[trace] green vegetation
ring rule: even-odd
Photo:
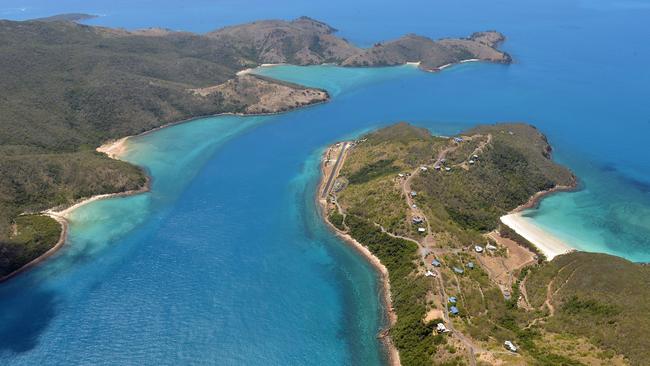
[[[527,202],[536,192],[560,185],[571,185],[575,181],[570,171],[550,161],[550,148],[544,136],[531,126],[520,124],[502,124],[479,127],[463,133],[465,140],[459,144],[431,136],[428,131],[402,123],[379,130],[364,137],[350,150],[340,174],[349,184],[336,195],[338,203],[346,214],[345,224],[348,233],[371,250],[388,269],[397,323],[391,330],[391,336],[399,350],[403,365],[450,364],[464,361],[452,344],[440,345],[447,342],[446,337],[434,333],[434,321],[425,321],[425,315],[436,306],[430,299],[442,290],[449,296],[455,296],[460,313],[454,320],[454,327],[485,347],[501,349],[504,340],[510,340],[519,346],[524,363],[538,365],[582,365],[597,361],[605,365],[617,354],[623,354],[632,359],[635,351],[640,356],[647,342],[641,332],[648,324],[646,295],[635,295],[633,304],[643,303],[643,309],[638,316],[626,316],[623,294],[628,295],[647,285],[648,268],[626,262],[595,273],[596,265],[589,271],[562,269],[567,266],[581,266],[592,259],[593,254],[577,253],[559,257],[555,261],[516,271],[509,297],[495,284],[472,251],[461,250],[474,244],[487,242],[484,234],[498,228],[498,217]],[[409,237],[419,241],[431,240],[440,251],[436,257],[444,263],[439,269],[444,287],[422,275],[428,265],[418,254],[418,245],[390,234]],[[413,212],[406,204],[404,183],[408,180],[411,189],[418,193],[414,200],[426,217],[431,228],[430,238],[425,239],[415,231],[411,219]],[[614,287],[610,276],[628,265],[638,276],[631,284]],[[547,285],[551,282],[565,284],[554,295],[555,315],[550,317],[544,306]],[[561,336],[565,345],[592,352],[585,353],[549,346],[548,338]],[[432,169],[442,151],[450,158],[442,165],[451,167],[450,171]],[[519,307],[523,282],[526,287],[530,308]],[[525,246],[535,247],[503,228],[502,233]],[[590,289],[594,281],[612,292],[607,295]],[[639,341],[625,342],[623,334],[638,334]],[[631,329],[632,322],[623,324],[623,319],[638,320],[638,330]],[[329,218],[337,225],[342,223],[339,212]],[[474,154],[479,155],[474,164],[466,163]],[[397,173],[415,173],[412,177],[398,177]],[[454,267],[465,269],[462,274],[453,272]],[[574,281],[583,281],[577,291]],[[475,263],[474,270],[468,267],[469,262]],[[425,171],[418,169],[423,165],[429,168]],[[445,298],[441,306],[449,306]]]
[[[397,167],[392,165],[392,160],[383,159],[365,166],[361,169],[348,177],[349,184],[358,184],[365,183],[376,178],[387,175],[397,173],[400,169]]]
[[[419,365],[430,364],[437,344],[444,340],[434,335],[435,322],[430,322],[425,324],[422,320],[426,311],[424,298],[429,288],[428,282],[422,275],[414,275],[415,266],[414,261],[417,257],[417,245],[403,239],[394,238],[382,232],[374,225],[356,216],[348,216],[346,221],[349,228],[350,235],[368,247],[388,269],[394,310],[397,316],[397,322],[391,330],[391,336],[396,346],[400,351],[400,358],[403,365]]]
[[[498,224],[498,218],[525,202],[537,192],[552,188],[557,185],[571,185],[573,177],[566,169],[547,169],[554,165],[544,154],[546,148],[542,144],[546,141],[538,131],[528,125],[496,125],[473,130],[469,133],[481,136],[492,135],[492,141],[479,154],[477,162],[468,169],[454,168],[447,174],[422,174],[412,185],[414,189],[426,193],[427,206],[435,208],[443,208],[451,219],[463,228],[482,232],[494,230]],[[470,152],[464,152],[462,156],[468,156]]]
[[[124,162],[110,159],[104,155],[93,151],[80,151],[71,153],[64,153],[9,155],[0,160],[0,234],[0,272],[0,276],[6,275],[46,251],[58,241],[59,235],[50,235],[52,230],[42,224],[45,222],[55,226],[57,233],[61,230],[57,222],[46,216],[17,216],[25,212],[37,212],[45,208],[68,204],[82,198],[94,195],[139,189],[146,184],[146,178],[141,169]],[[40,233],[34,233],[40,228],[45,230]],[[15,231],[21,234],[15,237]],[[25,247],[22,251],[19,246]]]
[[[548,286],[551,286],[552,302],[556,310],[554,316],[550,317],[544,327],[548,331],[570,334],[587,338],[600,347],[624,355],[632,365],[647,365],[647,350],[650,346],[650,338],[647,333],[650,326],[650,267],[633,263],[621,258],[603,254],[577,252],[560,256],[532,271],[526,281],[526,288],[532,305],[539,306],[546,300]]]
[[[345,226],[344,221],[345,217],[337,211],[333,210],[329,213],[328,218],[329,222],[333,224],[336,228],[343,231],[345,230]]]
[[[15,231],[10,239],[2,243],[0,250],[0,277],[4,276],[20,268],[24,265],[46,252],[52,247],[52,243],[56,243],[60,237],[62,228],[58,222],[50,217],[38,215],[24,215],[16,218],[15,226],[11,229]]]

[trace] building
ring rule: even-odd
[[[420,224],[424,222],[423,218],[418,216],[414,216],[412,219],[412,223],[415,224]]]
[[[471,165],[475,164],[475,161],[472,159],[471,159],[467,162]]]
[[[445,323],[438,323],[436,327],[437,332],[440,333],[448,333],[449,331],[444,324]]]
[[[458,274],[463,274],[464,272],[465,271],[461,268],[457,267],[453,267],[453,271]]]
[[[420,233],[424,233],[426,232],[426,228],[424,228],[420,227],[419,229],[418,227],[418,232]]]
[[[504,347],[510,351],[513,352],[517,352],[518,349],[517,348],[511,341],[507,340],[504,343]]]
[[[425,172],[429,169],[425,166],[421,166],[420,169],[421,171]]]
[[[434,267],[440,267],[441,265],[441,264],[437,259],[433,259],[431,263]]]
[[[449,172],[451,169],[450,167],[445,167],[445,171]]]
[[[451,306],[449,310],[452,315],[458,315],[459,313],[459,311],[457,307],[455,306]]]
[[[464,140],[463,138],[459,137],[454,137],[454,142],[459,143],[463,142]]]
[[[427,277],[434,277],[436,276],[435,273],[429,270],[425,273],[426,278]]]
[[[449,297],[448,302],[451,304],[456,304],[457,302],[457,298],[453,296],[451,297]]]
[[[468,264],[467,262],[467,267],[470,269],[474,269],[475,267],[474,263],[473,262],[469,262]]]
[[[486,247],[486,249],[491,250],[496,250],[497,248],[497,247],[491,244],[487,244]]]
[[[410,194],[411,197],[415,197],[417,196],[417,192],[413,191],[411,191]]]
[[[474,248],[477,253],[482,253],[484,249],[483,248],[483,247],[479,245],[475,245],[475,247]]]

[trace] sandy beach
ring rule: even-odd
[[[140,189],[122,192],[96,195],[82,200],[70,206],[60,210],[54,209],[50,209],[43,212],[45,214],[57,219],[59,221],[68,219],[70,215],[75,209],[94,201],[116,197],[122,197],[145,192],[149,190],[149,180],[147,177],[147,183]],[[127,151],[128,147],[127,140],[132,136],[128,136],[123,138],[105,143],[95,150],[99,152],[104,153],[113,159],[120,160]]]
[[[556,256],[570,252],[574,250],[570,245],[532,223],[524,217],[522,212],[517,212],[500,217],[500,221],[533,244],[544,254],[549,261],[553,259]]]
[[[114,141],[110,141],[98,147],[96,151],[104,153],[112,159],[121,160],[121,156],[122,156],[126,153],[128,146],[127,141],[130,136],[128,136]]]
[[[60,238],[54,246],[44,253],[15,271],[1,278],[0,282],[8,280],[30,269],[39,264],[51,256],[65,244],[67,237],[69,225],[68,219],[74,210],[88,203],[99,200],[114,197],[118,197],[131,195],[145,192],[149,190],[149,180],[147,177],[147,182],[141,189],[117,193],[96,195],[80,201],[70,206],[60,210],[54,209],[49,209],[42,212],[42,214],[50,217],[57,221],[62,227]],[[120,160],[125,153],[127,148],[126,140],[130,137],[126,137],[121,139],[109,142],[97,148],[96,150],[105,154],[114,159]]]
[[[332,145],[326,150],[321,160],[321,180],[316,193],[316,197],[322,218],[328,226],[336,235],[362,255],[375,269],[379,275],[382,287],[382,300],[387,311],[388,328],[379,335],[387,353],[390,366],[401,366],[399,353],[387,331],[397,322],[397,316],[393,309],[390,288],[389,274],[387,269],[375,255],[365,246],[346,233],[341,231],[332,224],[327,218],[327,200],[321,196],[320,192],[324,189],[330,174],[339,174],[335,171],[332,171],[334,166],[329,164],[333,162],[329,159],[332,148],[336,145]],[[333,157],[339,154],[332,154]],[[346,159],[343,155],[342,160]]]

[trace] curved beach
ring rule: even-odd
[[[501,217],[500,219],[502,223],[506,225],[533,244],[544,254],[549,261],[555,257],[575,250],[567,243],[558,238],[537,226],[524,216],[523,212],[516,212]]]

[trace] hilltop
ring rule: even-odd
[[[393,309],[397,320],[388,332],[404,365],[445,364],[474,364],[607,365],[640,364],[647,337],[642,330],[650,311],[645,305],[635,306],[638,313],[627,315],[625,303],[645,304],[648,296],[648,268],[617,258],[600,254],[574,253],[559,256],[550,262],[545,261],[535,247],[500,224],[498,217],[526,203],[538,192],[576,184],[571,171],[551,161],[551,148],[545,136],[532,126],[524,124],[502,124],[478,126],[451,138],[432,136],[428,130],[401,123],[375,131],[349,144],[338,144],[326,152],[329,157],[341,155],[342,166],[333,167],[324,159],[324,181],[330,173],[335,177],[320,195],[325,217],[339,235],[358,242],[378,258],[388,271]],[[507,339],[519,347],[517,353],[507,351],[503,345]],[[438,323],[443,323],[450,333],[437,333]],[[624,341],[629,335],[636,335],[633,342]]]
[[[32,19],[35,21],[49,22],[62,21],[73,22],[77,22],[85,20],[97,18],[99,16],[90,14],[82,13],[64,13],[46,17]]]

